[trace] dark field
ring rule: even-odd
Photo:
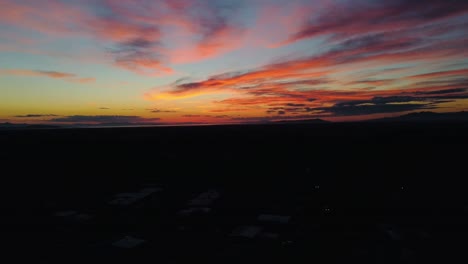
[[[65,263],[101,260],[106,262],[153,263],[160,261],[185,262],[199,260],[222,263],[282,261],[286,263],[342,263],[346,262],[375,263],[449,261],[463,256],[464,245],[468,244],[468,194],[465,182],[468,144],[468,123],[404,124],[343,123],[339,124],[214,126],[194,127],[71,129],[0,131],[0,157],[3,186],[2,213],[5,241],[24,256],[40,262],[61,261]],[[155,188],[159,190],[127,206],[109,204],[118,193],[136,192],[145,188]],[[199,205],[190,204],[190,200],[211,189],[216,197]],[[127,236],[142,242],[130,249],[114,243]],[[261,219],[260,214],[288,216],[287,221]],[[236,232],[244,226],[255,226],[250,234]],[[188,213],[183,209],[195,209]]]

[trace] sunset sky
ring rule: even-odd
[[[458,0],[174,0],[0,0],[0,122],[66,124],[130,124],[235,123],[318,118],[333,121],[363,120],[423,111],[451,112],[468,110],[468,1]]]

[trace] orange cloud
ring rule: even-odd
[[[96,82],[96,79],[94,78],[78,78],[74,79],[69,79],[69,81],[82,84],[92,83]]]
[[[295,96],[300,98],[303,94],[290,90],[296,88],[311,89],[328,84],[324,79],[340,72],[340,65],[348,68],[352,65],[361,65],[366,62],[371,67],[385,63],[425,60],[445,59],[458,56],[462,47],[460,40],[450,40],[432,43],[431,46],[423,45],[419,39],[412,38],[389,34],[389,35],[378,34],[346,40],[336,45],[328,51],[321,54],[304,58],[266,65],[263,67],[246,72],[234,72],[210,77],[204,81],[171,85],[163,92],[159,89],[155,89],[147,94],[147,99],[152,100],[164,99],[169,100],[174,100],[208,94],[228,92],[236,92],[240,94],[258,96],[269,96],[268,100],[281,100],[286,101]],[[396,80],[377,80],[368,79],[348,82],[348,86],[356,84],[364,84],[384,87],[393,84]],[[334,83],[329,83],[336,86],[338,82]],[[251,100],[255,103],[255,99]]]

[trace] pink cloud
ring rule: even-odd
[[[464,43],[466,39],[456,38],[424,39],[425,35],[433,31],[429,28],[425,30],[417,29],[417,35],[413,29],[403,30],[396,32],[359,35],[343,40],[335,40],[327,51],[316,55],[269,64],[259,68],[243,72],[233,72],[209,77],[203,81],[184,83],[178,82],[168,86],[162,92],[158,87],[147,93],[148,100],[174,100],[210,94],[232,93],[230,98],[214,102],[216,110],[230,112],[230,109],[245,109],[246,114],[257,113],[263,110],[265,114],[275,114],[293,116],[303,113],[322,116],[358,116],[410,111],[422,109],[437,109],[439,103],[455,101],[468,98],[468,92],[465,88],[467,83],[459,78],[441,81],[421,82],[417,79],[440,78],[455,76],[462,77],[465,70],[431,73],[405,78],[405,82],[395,79],[374,78],[356,79],[341,80],[338,74],[359,69],[363,70],[378,69],[384,65],[421,62],[441,62],[455,59],[468,55]],[[398,68],[399,74],[404,73],[409,68]],[[380,73],[374,73],[372,77],[389,70],[382,69]],[[364,85],[367,87],[356,89],[355,85]],[[451,26],[451,30],[458,30],[457,26]]]
[[[76,7],[55,1],[48,4],[58,4],[49,8],[67,16],[56,16],[46,17],[44,12],[40,12],[40,9],[30,4],[18,4],[11,1],[7,1],[11,9],[16,10],[18,15],[5,18],[12,25],[23,28],[34,29],[41,33],[62,37],[81,35],[90,36],[108,46],[114,59],[114,65],[144,75],[156,76],[174,73],[169,64],[195,62],[215,57],[240,47],[240,29],[228,23],[224,17],[216,15],[219,10],[211,7],[210,3],[187,1],[162,1],[150,2],[140,5],[135,5],[134,1],[119,1],[109,0],[102,3],[102,7],[110,11],[108,16],[97,15],[92,9],[70,12]],[[183,35],[179,43],[163,43],[166,38],[161,32],[161,27],[175,27],[173,31]],[[191,12],[194,8],[202,10],[201,15],[193,15],[201,12]],[[201,40],[193,42],[187,40],[197,38]],[[182,43],[189,43],[189,45],[180,47]],[[77,24],[69,24],[72,20]]]
[[[138,74],[154,76],[172,73],[171,65],[197,62],[217,57],[243,47],[247,30],[240,21],[233,19],[237,11],[237,3],[232,7],[209,1],[170,0],[148,1],[141,1],[136,5],[135,1],[121,0],[96,1],[84,0],[81,5],[71,2],[65,2],[57,0],[42,2],[32,1],[22,2],[10,0],[4,0],[0,12],[0,21],[20,30],[21,34],[15,37],[15,43],[27,36],[26,32],[33,31],[40,34],[52,42],[57,38],[91,38],[106,47],[106,51],[111,57],[115,66],[132,71]],[[2,50],[11,49],[15,46],[2,44]],[[28,48],[24,46],[21,50],[36,52],[32,47]],[[40,47],[40,43],[35,43],[34,47]],[[282,19],[285,24],[287,19]]]
[[[240,48],[243,43],[242,31],[237,28],[226,27],[214,33],[209,37],[208,37],[194,45],[187,45],[177,48],[178,49],[167,50],[165,54],[171,63],[178,64],[192,63],[202,61],[208,59],[217,57]]]
[[[0,21],[7,24],[25,29],[48,34],[60,36],[67,35],[65,36],[76,35],[82,29],[77,21],[81,21],[89,19],[90,17],[88,13],[77,7],[73,7],[58,0],[42,1],[33,1],[25,3],[18,1],[4,0],[2,3],[2,7],[0,10]],[[43,11],[47,9],[47,13]]]
[[[117,44],[117,54],[124,52],[125,63],[120,64],[121,59],[117,59],[117,64],[125,68],[135,69],[138,73],[151,72],[152,68],[163,73],[168,73],[173,71],[166,65],[175,64],[192,63],[219,56],[242,46],[242,28],[234,23],[226,16],[221,14],[222,9],[212,2],[196,1],[173,1],[165,0],[154,2],[148,2],[141,6],[135,6],[134,1],[120,1],[110,0],[106,2],[106,7],[114,13],[114,18],[107,18],[97,17],[90,26],[96,30],[98,36],[104,40],[111,41]],[[133,41],[145,42],[146,46],[129,44]],[[166,40],[172,40],[168,44]],[[134,61],[131,57],[137,57]]]
[[[250,43],[260,46],[273,48],[281,46],[281,41],[285,39],[289,34],[301,27],[304,22],[322,3],[318,3],[312,6],[299,2],[291,1],[288,5],[274,4],[268,4],[261,7],[257,12],[257,17],[254,28],[248,32],[248,38]]]

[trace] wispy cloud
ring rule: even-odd
[[[6,44],[21,47],[27,46],[33,50],[47,49],[57,53],[63,43],[75,43],[88,47],[98,54],[96,63],[110,68],[98,73],[109,77],[120,76],[115,67],[140,75],[141,83],[133,82],[136,86],[149,84],[147,77],[153,77],[155,87],[144,92],[144,99],[157,102],[155,109],[130,102],[126,106],[173,118],[212,119],[217,117],[252,118],[262,115],[266,118],[296,118],[300,116],[357,116],[415,111],[445,107],[460,108],[459,104],[466,104],[468,81],[468,63],[467,33],[468,2],[454,0],[374,1],[364,0],[348,1],[292,0],[286,5],[281,1],[140,0],[72,1],[52,0],[43,2],[3,0],[0,12],[0,21],[6,29],[1,38],[0,49]],[[83,84],[96,82],[95,78],[43,67],[36,69],[24,69],[20,66],[16,69],[0,69],[0,75],[41,77]],[[136,116],[96,116],[58,116],[53,122],[108,122],[156,122],[158,121]],[[66,50],[61,52],[72,58],[84,55],[82,51]],[[125,106],[106,108],[93,105],[93,110],[122,110]],[[130,92],[143,93],[140,86]],[[122,86],[130,91],[130,82]]]
[[[179,111],[174,110],[165,110],[156,108],[154,109],[148,109],[150,112],[155,113],[175,113]]]
[[[66,80],[72,82],[76,83],[85,84],[92,83],[96,82],[96,78],[71,78]]]
[[[436,95],[447,94],[443,97],[448,101],[466,98],[466,91],[456,90],[467,86],[466,69],[459,69],[421,73],[403,78],[387,77],[392,74],[400,74],[417,70],[406,66],[389,67],[375,71],[375,66],[442,61],[467,56],[468,51],[463,43],[468,39],[461,37],[451,37],[446,34],[463,32],[461,24],[446,20],[467,13],[468,6],[464,4],[456,8],[448,1],[410,2],[385,3],[381,2],[372,4],[366,1],[359,1],[356,8],[351,6],[348,12],[337,12],[336,6],[331,6],[329,12],[320,13],[298,33],[291,38],[292,42],[321,35],[328,35],[332,37],[325,40],[329,48],[312,55],[283,60],[245,71],[235,71],[211,76],[201,81],[192,82],[186,81],[172,83],[164,87],[156,87],[145,95],[148,100],[176,100],[211,94],[228,94],[229,98],[215,101],[214,104],[225,105],[227,109],[246,108],[254,112],[263,111],[267,114],[283,115],[305,113],[324,113],[337,116],[358,115],[377,113],[388,113],[435,108],[440,101]],[[415,102],[374,102],[374,98],[386,98],[401,94],[418,97]],[[343,73],[349,73],[356,69],[372,73],[363,77],[357,74],[349,74],[343,79]],[[431,22],[443,22],[444,32],[437,32]],[[369,29],[361,26],[371,24]],[[447,37],[434,38],[438,35]]]
[[[34,118],[51,117],[55,117],[59,115],[51,114],[28,114],[26,115],[18,115],[13,117],[20,118]]]
[[[70,73],[54,71],[37,70],[19,69],[0,69],[0,75],[23,76],[31,76],[46,77],[56,79],[62,79],[70,82],[81,83],[86,83],[95,82],[95,78],[82,78],[74,74]]]
[[[159,118],[146,118],[138,116],[101,115],[75,115],[71,116],[68,116],[56,118],[51,119],[50,122],[65,123],[76,123],[97,124],[136,124],[155,123],[159,123],[161,119]]]
[[[53,71],[34,70],[18,69],[2,69],[4,70],[0,70],[0,74],[5,75],[27,76],[41,76],[53,78],[73,78],[77,76],[74,74],[61,72]]]
[[[466,2],[454,0],[425,0],[403,1],[399,0],[395,1],[380,1],[354,0],[344,4],[337,2],[332,4],[323,12],[317,16],[311,15],[307,22],[295,33],[287,40],[287,44],[293,42],[322,35],[330,35],[336,38],[346,38],[351,36],[362,35],[373,33],[397,31],[403,29],[414,28],[455,16],[468,13],[468,5]]]
[[[144,0],[132,1],[111,0],[105,1],[88,1],[84,4],[54,0],[39,4],[33,1],[22,1],[4,0],[0,13],[0,20],[8,25],[26,30],[33,30],[38,33],[48,36],[68,37],[73,35],[90,36],[103,44],[112,58],[114,65],[144,75],[155,76],[172,74],[174,72],[170,64],[192,62],[198,61],[213,57],[239,47],[239,40],[242,33],[241,26],[230,18],[239,6],[241,2],[224,3],[213,1],[163,0],[149,1]],[[174,31],[174,27],[178,33],[184,34],[185,39],[176,43],[165,43],[165,39]],[[42,11],[47,9],[52,13]]]
[[[460,69],[456,70],[444,71],[433,72],[422,74],[417,75],[409,76],[409,78],[416,79],[426,79],[431,78],[450,77],[464,77],[468,76],[468,69]]]

